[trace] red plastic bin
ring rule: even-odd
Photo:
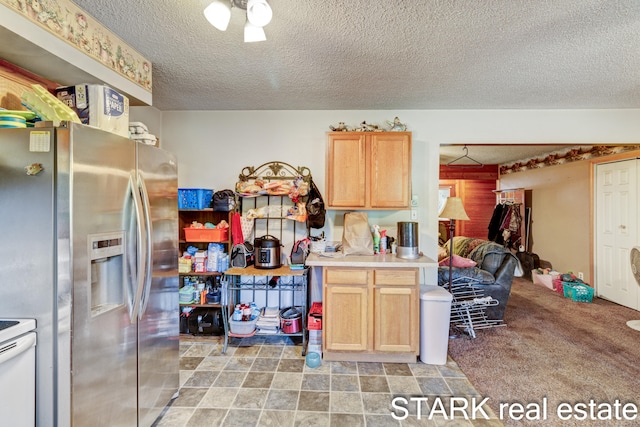
[[[228,241],[229,236],[228,234],[229,228],[184,228],[185,236],[185,241],[190,242],[224,242]]]
[[[564,290],[563,283],[560,277],[556,278],[555,278],[551,281],[553,282],[554,290],[561,295],[565,296],[564,295]]]

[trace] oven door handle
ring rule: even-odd
[[[0,347],[0,364],[7,362],[13,358],[18,356],[28,350],[36,344],[36,333],[30,333],[28,334],[8,342],[4,344]]]

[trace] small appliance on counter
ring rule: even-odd
[[[404,259],[415,259],[419,258],[418,231],[418,222],[397,222],[397,257]]]
[[[271,235],[266,235],[264,236],[255,238],[254,242],[255,258],[255,268],[260,269],[275,269],[281,267],[281,245],[279,239]]]

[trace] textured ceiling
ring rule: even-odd
[[[243,43],[244,10],[234,8],[227,32],[220,32],[207,22],[202,12],[211,0],[74,0],[80,6],[153,63],[153,105],[161,110],[288,110],[517,109],[640,108],[640,1],[636,0],[379,0],[270,0],[274,20],[265,28],[267,42]]]

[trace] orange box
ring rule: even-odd
[[[307,326],[308,330],[322,330],[322,302],[314,302],[309,312],[308,318],[308,322]]]
[[[229,228],[184,228],[185,236],[185,240],[188,242],[224,242],[228,241],[229,235],[228,236]]]

